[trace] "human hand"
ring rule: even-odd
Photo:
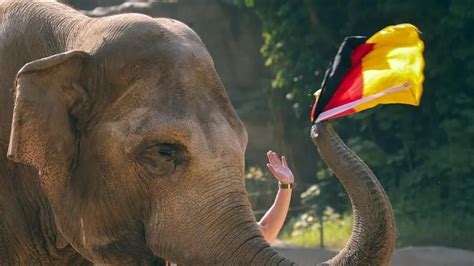
[[[282,156],[280,161],[280,159],[276,152],[271,151],[267,151],[267,156],[269,163],[267,163],[267,166],[270,171],[274,176],[280,183],[285,184],[294,183],[294,177],[292,172],[288,167],[287,162],[285,156]]]

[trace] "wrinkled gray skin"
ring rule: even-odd
[[[199,37],[184,24],[170,19],[154,19],[143,15],[131,14],[91,19],[59,3],[46,3],[1,1],[0,9],[0,265],[42,264],[46,265],[107,264],[156,264],[159,257],[187,265],[235,264],[258,265],[292,265],[264,242],[257,227],[244,188],[244,153],[247,142],[247,132],[230,103],[214,68],[212,60]],[[393,220],[390,205],[382,188],[369,169],[348,150],[328,125],[323,124],[312,134],[323,157],[339,176],[350,195],[354,207],[355,221],[354,233],[344,251],[328,263],[352,265],[386,265],[393,251],[394,239]]]

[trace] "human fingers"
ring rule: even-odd
[[[273,151],[269,151],[269,162],[272,164],[277,164],[277,161],[275,160],[274,153]]]
[[[270,149],[266,154],[267,156],[268,162],[271,163],[272,163],[272,157]]]
[[[287,161],[285,156],[282,156],[282,160],[281,158],[283,166],[287,168],[288,168],[288,166]]]
[[[281,165],[281,162],[277,153],[273,152],[272,151],[272,156],[275,162],[275,164],[280,165]]]
[[[274,176],[276,176],[276,172],[277,172],[273,165],[269,163],[265,164],[267,165],[267,167]]]

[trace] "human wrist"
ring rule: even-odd
[[[278,182],[278,186],[280,190],[292,190],[294,188],[295,184],[293,181],[291,182],[286,183],[280,182]]]
[[[292,177],[280,178],[276,177],[276,181],[277,180],[279,184],[293,184],[294,182],[294,178]]]

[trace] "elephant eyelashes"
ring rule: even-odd
[[[177,165],[184,161],[182,148],[180,145],[167,143],[161,143],[159,144],[155,144],[144,148],[139,154],[138,159],[142,165],[153,178],[163,178],[168,176],[172,174],[175,170]]]
[[[170,160],[174,160],[176,157],[176,151],[172,148],[174,147],[165,146],[164,147],[160,147],[160,150],[157,152],[164,158]]]

